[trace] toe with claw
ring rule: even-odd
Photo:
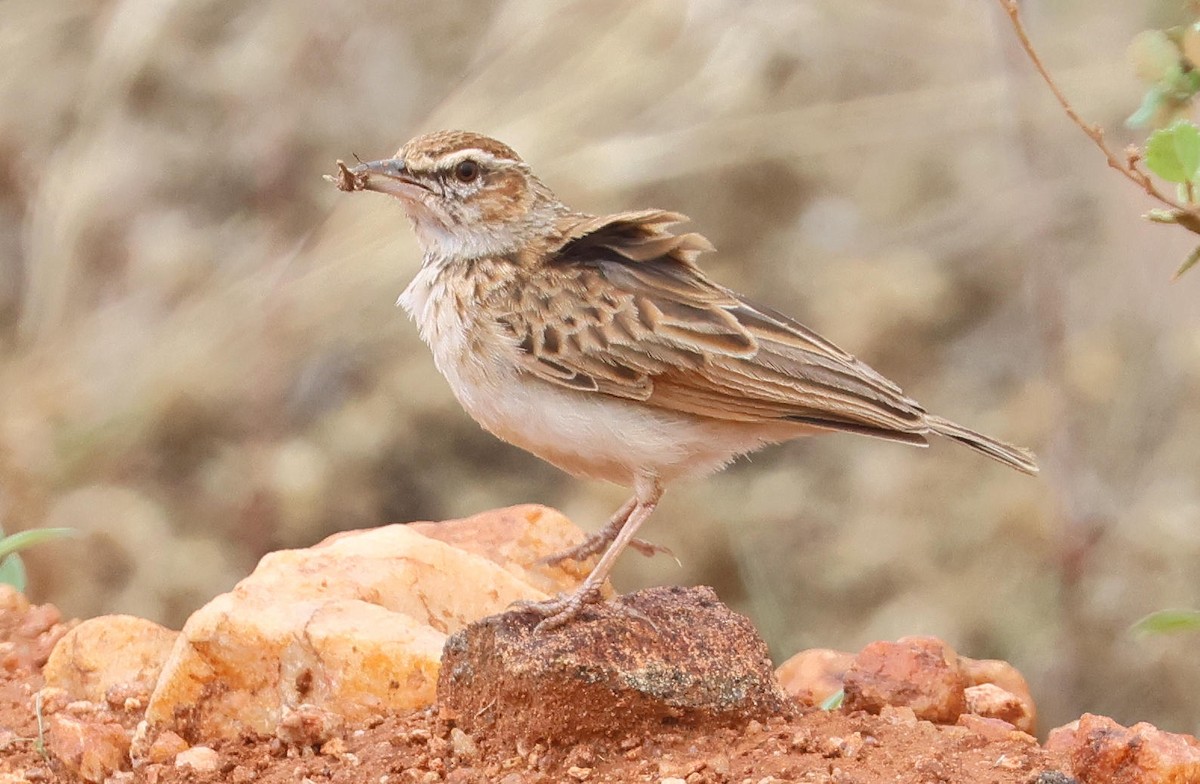
[[[520,601],[512,603],[513,608],[535,614],[543,618],[534,629],[535,633],[549,632],[564,626],[578,618],[589,605],[599,604],[603,602],[599,589],[586,586],[570,594],[561,594],[551,599],[543,601]],[[622,600],[609,603],[607,606],[623,615],[649,625],[656,632],[660,632],[658,626],[649,616]]]
[[[514,608],[535,614],[543,618],[535,628],[535,632],[551,631],[570,622],[579,616],[588,605],[603,602],[599,588],[586,585],[577,590],[568,594],[561,594],[551,599],[543,601],[520,601],[513,604]]]

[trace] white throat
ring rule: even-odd
[[[426,260],[435,259],[469,259],[492,255],[503,255],[509,253],[518,246],[518,242],[507,229],[490,231],[470,230],[460,228],[456,230],[447,229],[441,222],[427,217],[418,218],[414,217],[412,222],[419,242],[425,253]]]

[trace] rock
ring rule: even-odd
[[[71,701],[70,695],[63,689],[55,687],[46,686],[39,690],[35,696],[35,701],[40,707],[41,712],[45,715],[49,715],[64,710]]]
[[[1036,731],[1036,709],[1025,680],[1018,671],[1006,662],[995,660],[977,660],[959,656],[945,643],[935,638],[911,637],[893,643],[879,642],[867,646],[857,655],[829,649],[810,649],[795,654],[776,670],[785,693],[810,704],[817,704],[845,686],[847,693],[846,707],[879,713],[884,705],[912,707],[918,717],[941,723],[954,723],[963,712],[1000,720],[1025,733],[1032,734]]]
[[[776,675],[785,693],[807,704],[818,704],[842,689],[845,674],[854,662],[855,654],[829,649],[808,649],[795,654],[777,668]]]
[[[1024,703],[1015,695],[990,682],[967,687],[964,692],[967,713],[976,715],[980,717],[999,720],[1009,724],[1018,729],[1028,732],[1033,728],[1033,722],[1027,711]]]
[[[591,608],[576,621],[552,632],[534,633],[539,617],[519,610],[474,623],[447,641],[438,689],[439,713],[469,734],[485,734],[499,743],[511,745],[545,742],[566,745],[596,739],[611,739],[688,726],[724,727],[783,713],[787,701],[775,681],[766,647],[748,620],[724,607],[710,588],[655,588]]]
[[[1036,706],[1026,681],[1019,671],[1007,662],[999,660],[978,660],[959,655],[959,665],[970,685],[966,691],[967,709],[971,712],[982,716],[1001,719],[1012,724],[1018,729],[1029,734],[1036,734]],[[1004,692],[1005,696],[995,689],[976,690],[972,688],[991,684]]]
[[[1079,719],[1065,725],[1052,729],[1049,733],[1045,745],[1047,751],[1068,755],[1075,744],[1079,723]]]
[[[26,597],[14,587],[5,583],[0,583],[0,612],[5,614],[6,620],[19,617],[29,610],[30,605]],[[12,625],[6,621],[6,626]]]
[[[457,727],[451,728],[450,737],[451,748],[455,757],[466,760],[471,760],[478,756],[478,746],[472,737]]]
[[[910,707],[918,719],[945,724],[953,724],[966,708],[964,690],[969,683],[959,668],[956,652],[943,641],[930,637],[906,637],[894,642],[875,642],[864,647],[844,677],[845,700],[842,707],[847,710],[862,710],[878,714],[886,705]]]
[[[60,713],[49,717],[47,724],[47,751],[51,757],[58,760],[66,770],[87,782],[102,782],[113,773],[129,768],[130,735],[121,725],[114,722],[86,721],[70,717]]]
[[[315,747],[323,744],[342,733],[344,726],[343,718],[335,713],[310,704],[303,704],[294,709],[285,708],[274,735],[288,746],[303,747]]]
[[[168,730],[158,734],[143,757],[135,761],[139,763],[143,761],[150,764],[165,763],[174,759],[179,754],[188,748],[187,742],[177,734]]]
[[[73,699],[100,702],[108,700],[111,689],[128,690],[128,696],[148,697],[158,679],[159,673],[178,634],[150,621],[126,615],[108,615],[84,621],[70,631],[55,645],[43,670],[46,685],[63,689]]]
[[[64,624],[58,609],[52,605],[31,605],[23,595],[10,585],[0,583],[0,641],[0,667],[6,670],[35,669],[44,665],[52,648],[71,627],[71,623]]]
[[[408,527],[426,536],[488,559],[500,566],[520,580],[534,586],[548,595],[571,590],[586,577],[598,556],[581,563],[568,560],[557,566],[550,566],[539,562],[545,557],[571,548],[584,540],[584,533],[567,518],[556,510],[538,505],[522,505],[494,511],[459,520],[410,523]]]
[[[1078,721],[1051,732],[1046,748],[1066,752],[1071,760],[1072,772],[1082,784],[1109,784],[1113,782],[1124,784],[1178,784],[1200,781],[1200,741],[1191,736],[1166,732],[1146,723],[1139,723],[1128,729],[1107,717],[1084,714]]]
[[[197,745],[180,752],[175,757],[175,767],[179,768],[188,767],[199,773],[211,773],[218,768],[220,761],[220,756],[217,751],[207,746]]]
[[[891,724],[910,727],[917,725],[919,720],[913,710],[907,706],[900,706],[886,705],[879,711],[879,716],[884,720]]]
[[[1008,740],[1019,737],[1033,743],[1037,742],[1032,736],[1022,732],[1010,723],[1001,719],[988,717],[972,713],[964,713],[957,718],[956,725],[965,728],[990,741],[997,741]]]
[[[171,652],[145,714],[156,730],[172,729],[186,739],[233,738],[244,732],[273,735],[286,714],[304,705],[342,717],[348,722],[362,721],[386,711],[419,708],[433,702],[444,638],[477,618],[503,611],[516,600],[544,600],[546,593],[517,576],[536,574],[535,560],[552,553],[537,550],[538,543],[557,551],[561,540],[582,541],[583,532],[567,533],[565,517],[534,507],[519,507],[432,526],[453,541],[478,537],[492,548],[487,558],[421,534],[431,526],[398,525],[338,534],[311,548],[271,553],[232,592],[219,596],[190,617]],[[528,528],[544,523],[558,533],[541,541]],[[505,549],[519,558],[515,564],[503,560]],[[538,585],[560,586],[544,574]]]

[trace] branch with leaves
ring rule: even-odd
[[[1200,22],[1184,27],[1146,31],[1135,38],[1129,50],[1138,76],[1149,86],[1141,105],[1127,122],[1133,127],[1158,127],[1149,137],[1144,150],[1132,144],[1120,156],[1110,147],[1100,126],[1086,122],[1075,109],[1049,73],[1032,43],[1023,22],[1017,0],[997,0],[1008,16],[1024,51],[1067,115],[1088,137],[1104,155],[1109,165],[1164,206],[1148,211],[1143,217],[1153,222],[1175,224],[1200,235],[1200,128],[1186,118],[1190,113],[1193,100],[1200,89]],[[1196,247],[1174,274],[1176,279],[1200,261],[1200,247]],[[1174,199],[1162,191],[1149,173],[1177,186]],[[1139,167],[1143,160],[1150,173]]]

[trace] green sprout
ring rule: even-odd
[[[37,544],[73,536],[76,532],[69,528],[46,528],[42,529],[33,529],[6,536],[0,531],[0,584],[7,584],[24,593],[27,586],[27,577],[25,567],[19,553],[20,551]]]
[[[1163,634],[1200,631],[1200,610],[1190,609],[1168,609],[1153,612],[1139,620],[1131,627],[1133,631],[1143,634]]]
[[[842,705],[844,701],[845,695],[844,688],[839,690],[820,702],[819,708],[824,711],[831,711],[839,709]]]

